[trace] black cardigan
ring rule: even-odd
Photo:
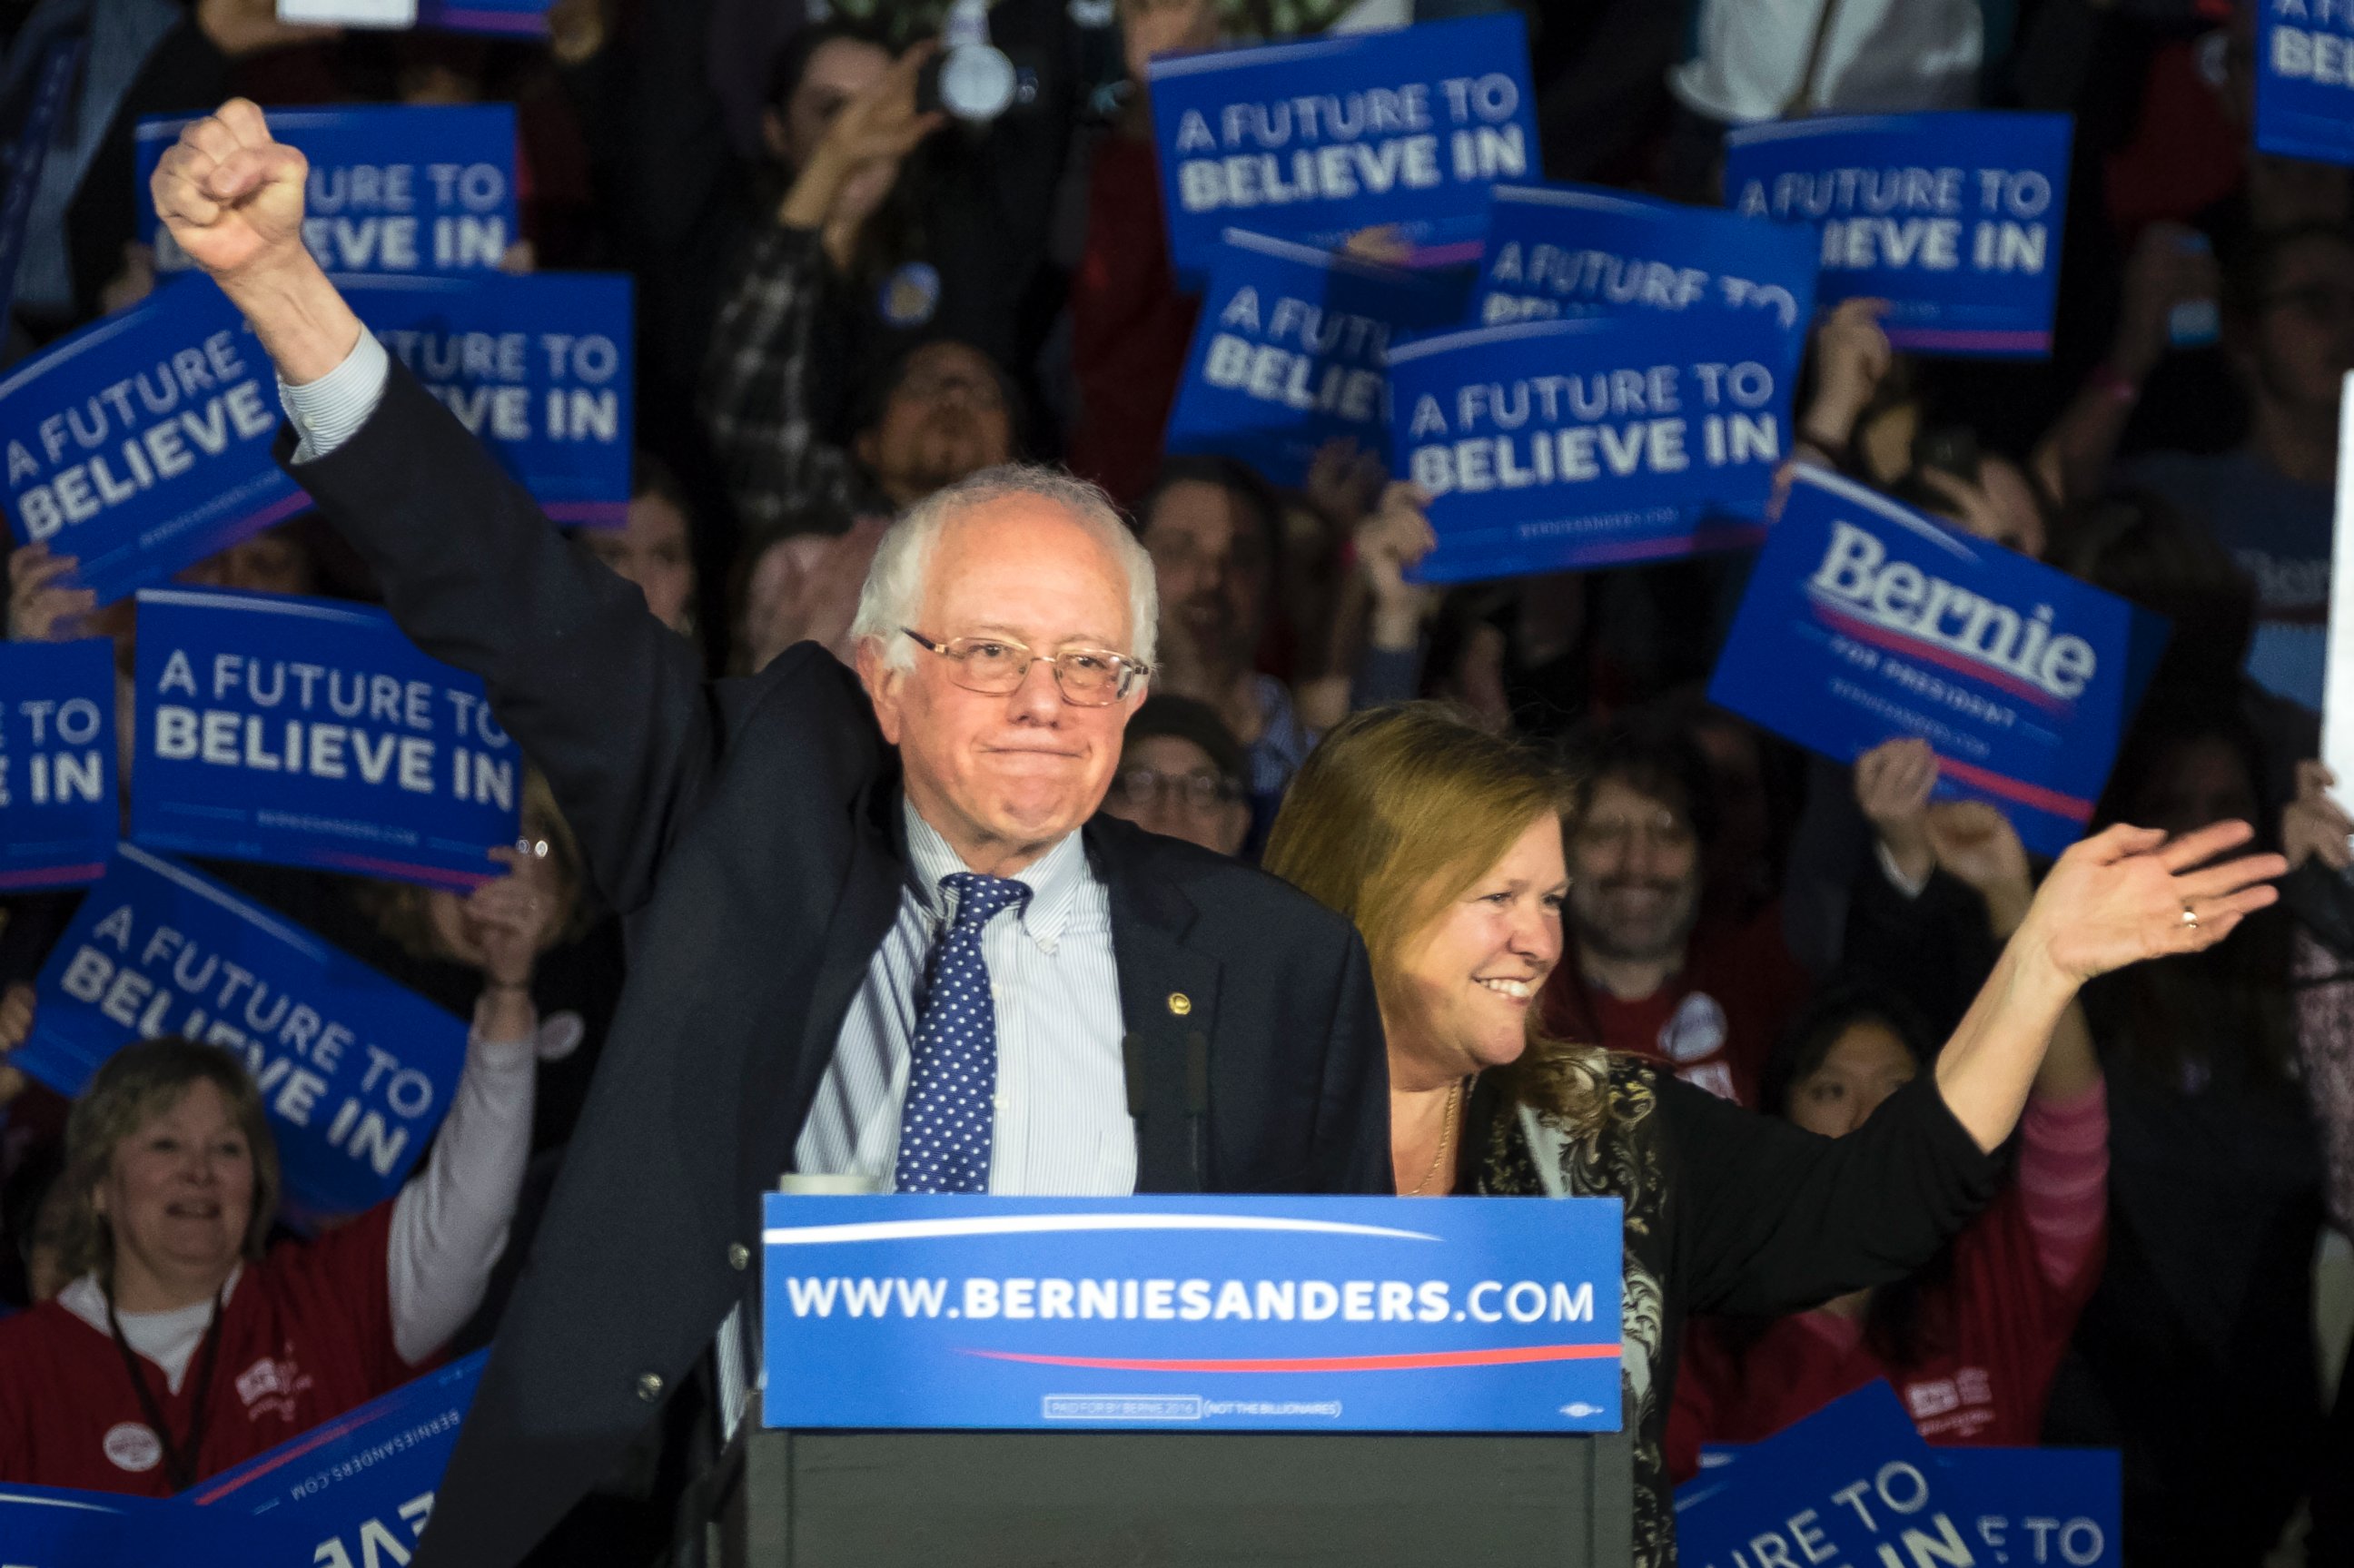
[[[1685,1319],[1693,1312],[1776,1315],[1810,1308],[1851,1290],[1893,1282],[1922,1266],[1992,1197],[2002,1163],[1979,1149],[1925,1076],[1893,1095],[1861,1129],[1836,1140],[1739,1108],[1636,1058],[1594,1054],[1593,1074],[1603,1078],[1608,1110],[1598,1131],[1573,1137],[1541,1114],[1535,1149],[1522,1109],[1485,1079],[1473,1094],[1457,1191],[1492,1195],[1618,1196],[1625,1204],[1623,1357],[1626,1426],[1634,1438],[1636,1563],[1660,1568],[1673,1561],[1673,1515],[1661,1446]]]

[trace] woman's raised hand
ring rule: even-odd
[[[2073,845],[2061,856],[2037,895],[2016,938],[2040,952],[2065,979],[2077,983],[2145,959],[2199,952],[2225,938],[2246,916],[2276,901],[2273,880],[2285,874],[2288,863],[2279,854],[2259,853],[2219,861],[2218,857],[2250,842],[2253,830],[2245,822],[2226,821],[2170,840],[2160,831],[2118,824]]]

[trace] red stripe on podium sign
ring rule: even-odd
[[[968,1350],[964,1353],[986,1359],[1102,1371],[1255,1373],[1408,1371],[1615,1358],[1621,1352],[1618,1343],[1548,1345],[1347,1357],[1258,1359],[1145,1359],[1073,1357],[1019,1352]]]

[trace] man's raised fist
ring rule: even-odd
[[[228,101],[213,115],[189,124],[160,161],[151,179],[151,192],[159,217],[188,257],[218,281],[253,274],[305,256],[302,233],[307,161],[300,151],[272,140],[260,109],[242,98]]]

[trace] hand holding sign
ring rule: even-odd
[[[1416,485],[1398,481],[1386,487],[1378,510],[1355,531],[1354,545],[1358,566],[1372,597],[1368,634],[1374,648],[1409,650],[1417,644],[1423,620],[1436,596],[1435,590],[1407,579],[1406,574],[1437,546],[1437,537],[1426,518],[1427,495]]]
[[[36,992],[30,985],[19,982],[0,992],[0,1109],[14,1102],[28,1085],[23,1070],[6,1063],[6,1057],[28,1038],[33,1024]]]
[[[1878,745],[1857,758],[1852,779],[1858,804],[1899,870],[1913,883],[1922,882],[1935,870],[1935,857],[1927,827],[1928,802],[1938,774],[1936,755],[1925,741],[1914,737],[1896,737]]]
[[[78,635],[78,620],[96,609],[95,591],[72,586],[72,573],[78,563],[74,556],[52,555],[45,542],[18,547],[9,557],[8,567],[11,588],[7,608],[6,636],[12,641],[42,642],[62,641]]]
[[[2319,760],[2305,760],[2296,768],[2297,796],[2283,811],[2280,838],[2283,852],[2292,870],[2312,858],[2335,871],[2345,872],[2354,859],[2354,819],[2329,796],[2337,781],[2334,774]]]
[[[1825,317],[1816,334],[1817,387],[1800,430],[1801,437],[1836,456],[1853,440],[1856,422],[1872,401],[1893,364],[1893,351],[1880,321],[1889,308],[1885,300],[1860,297],[1843,302]]]
[[[2225,821],[2168,841],[2162,831],[2116,824],[2074,845],[2062,855],[2036,896],[2019,936],[2075,985],[2141,960],[2200,952],[2221,941],[2248,915],[2269,906],[2278,897],[2270,883],[2286,873],[2287,862],[2278,854],[2247,855],[2211,865],[2218,856],[2251,841],[2253,830],[2244,822]]]

